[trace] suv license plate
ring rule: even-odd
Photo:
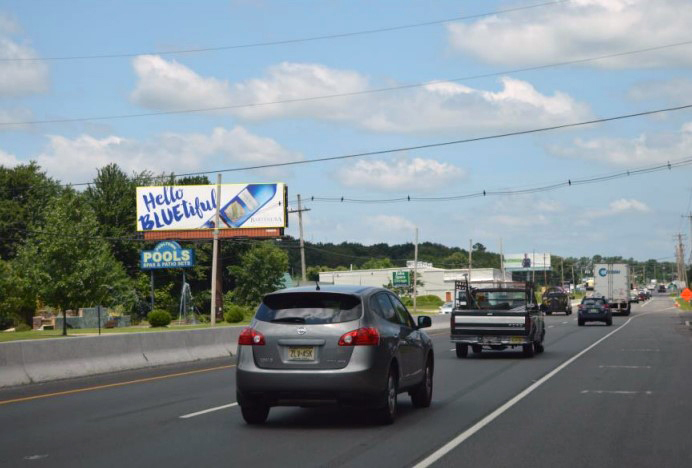
[[[304,361],[314,360],[314,347],[310,346],[303,346],[299,347],[288,347],[288,360]]]
[[[510,339],[510,343],[516,344],[517,343],[522,343],[524,342],[524,338],[519,336],[512,336]]]

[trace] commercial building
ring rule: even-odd
[[[455,281],[469,278],[471,285],[479,287],[502,281],[512,281],[511,273],[505,272],[504,279],[500,269],[492,268],[482,268],[472,269],[469,277],[469,269],[448,269],[436,268],[429,264],[421,266],[420,262],[417,274],[419,284],[417,290],[417,295],[435,295],[445,301],[452,301]],[[392,283],[393,274],[402,271],[410,272],[409,277],[413,277],[413,269],[405,268],[387,268],[383,269],[320,272],[320,283],[341,285],[350,284],[378,287],[385,287]]]

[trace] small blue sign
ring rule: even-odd
[[[145,270],[150,269],[181,268],[188,268],[194,266],[194,249],[183,249],[176,241],[164,241],[158,243],[153,250],[145,251],[141,251],[140,262],[140,267]]]

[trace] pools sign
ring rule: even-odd
[[[150,269],[179,268],[188,268],[194,266],[194,249],[183,249],[176,241],[164,241],[158,243],[154,249],[149,251],[141,251],[140,264],[141,269],[145,270]]]

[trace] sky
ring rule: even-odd
[[[10,167],[36,160],[49,176],[69,185],[91,182],[99,168],[114,162],[129,174],[143,171],[184,173],[222,170],[223,183],[286,182],[291,200],[299,193],[310,211],[303,214],[305,238],[311,242],[411,243],[417,226],[420,240],[467,248],[470,239],[498,252],[502,241],[505,253],[536,251],[566,256],[619,255],[628,258],[673,260],[676,233],[692,234],[685,218],[692,205],[692,165],[533,193],[450,200],[361,203],[312,201],[312,197],[378,200],[405,197],[441,198],[480,192],[513,191],[642,169],[692,158],[692,110],[682,110],[500,138],[483,138],[692,104],[692,2],[685,0],[592,0],[423,1],[293,0],[155,1],[4,0],[0,5],[0,165]],[[250,170],[240,168],[294,161],[306,164]],[[371,152],[380,154],[318,162],[309,160]],[[291,215],[287,234],[298,236],[297,215]]]

